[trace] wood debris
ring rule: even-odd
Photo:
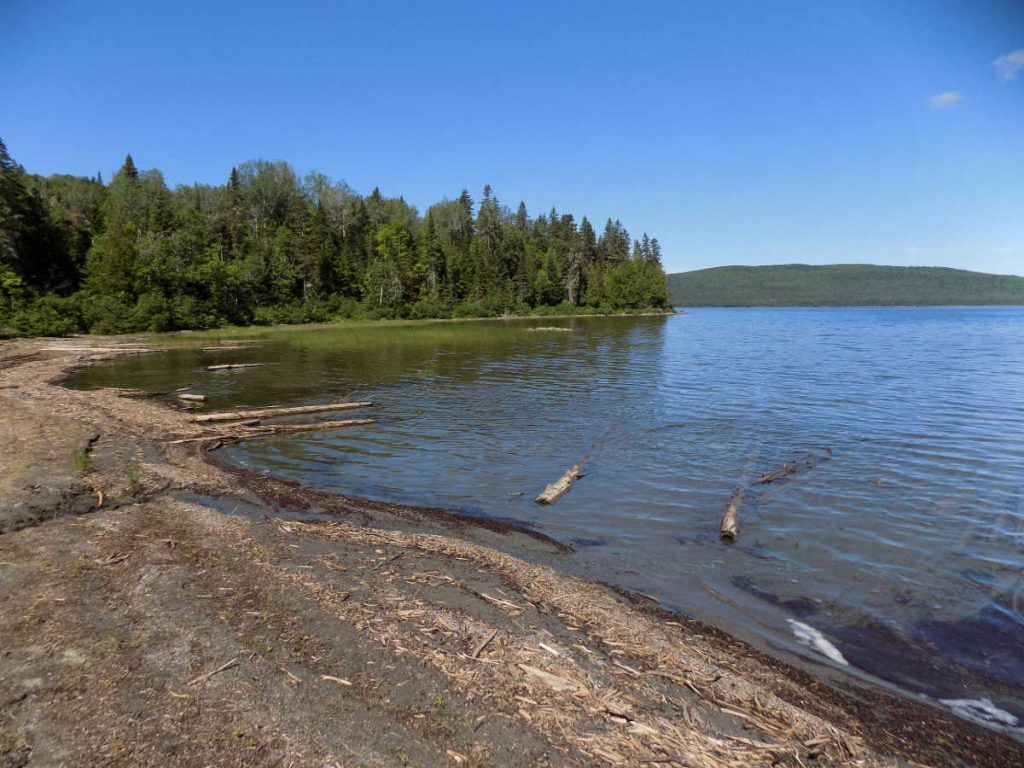
[[[221,364],[206,366],[206,371],[217,371],[233,369],[249,368],[262,366],[262,363],[232,363],[230,364]]]
[[[555,674],[546,671],[530,665],[521,663],[517,665],[526,675],[530,679],[544,684],[557,691],[563,691],[574,692],[584,691],[585,687],[580,683],[572,679]]]
[[[832,456],[832,449],[827,447],[825,455],[821,455],[811,454],[804,459],[790,464],[783,464],[781,468],[772,473],[764,474],[754,482],[757,484],[769,484],[788,476],[797,473],[800,469],[809,468],[821,461],[826,460]]]
[[[208,434],[169,441],[170,444],[177,444],[208,441],[237,442],[242,440],[281,434],[288,434],[335,429],[371,424],[375,423],[375,419],[348,419],[350,420],[326,421],[304,424],[267,425],[261,426],[236,428],[232,431]]]
[[[199,423],[242,421],[249,419],[260,419],[281,416],[316,413],[369,407],[374,404],[368,400],[360,402],[338,402],[290,407],[274,407],[240,410],[197,415],[192,418],[192,422]]]
[[[543,492],[536,497],[535,502],[544,505],[548,505],[552,503],[569,490],[573,482],[584,476],[578,463],[571,467],[555,482],[547,486]]]
[[[739,532],[739,526],[738,522],[740,507],[747,493],[746,488],[738,487],[734,491],[727,503],[725,508],[720,527],[720,536],[723,541],[733,542],[737,539]]]
[[[218,674],[234,667],[239,663],[238,656],[210,672],[204,674],[190,680],[187,684],[190,686],[198,685],[206,681],[212,677]]]

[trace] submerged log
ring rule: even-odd
[[[583,476],[579,463],[571,467],[555,482],[547,486],[543,492],[536,497],[535,502],[539,504],[546,505],[553,503],[558,498],[569,490],[573,482]]]
[[[316,413],[369,407],[374,404],[370,401],[360,402],[340,402],[290,407],[271,407],[260,409],[252,409],[197,415],[192,420],[197,423],[222,422],[238,421],[255,418],[269,418],[280,416]]]
[[[781,468],[774,472],[762,475],[756,482],[756,484],[768,484],[793,474],[803,468],[809,468],[821,461],[830,458],[832,454],[831,448],[827,448],[824,456],[813,454],[802,460],[789,464],[783,464]]]
[[[746,489],[742,487],[737,487],[726,504],[720,528],[720,536],[723,541],[733,542],[737,539],[739,531],[738,518],[741,505],[747,493]]]
[[[169,444],[176,444],[214,441],[223,443],[268,436],[335,429],[376,423],[374,419],[347,419],[349,420],[326,421],[302,424],[269,425],[246,427],[233,427],[230,432],[210,433],[199,436],[172,440]]]
[[[264,365],[261,363],[233,363],[231,364],[222,364],[206,366],[206,371],[215,371],[242,368],[258,367]]]

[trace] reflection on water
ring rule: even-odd
[[[178,350],[158,357],[128,359],[84,374],[84,383],[168,389],[189,384],[211,396],[211,407],[329,400],[356,394],[379,402],[374,428],[251,442],[228,448],[233,459],[313,485],[386,500],[442,505],[526,521],[578,548],[574,557],[594,575],[658,597],[666,605],[789,649],[800,649],[790,618],[820,633],[850,664],[910,689],[953,701],[989,699],[1005,714],[1024,719],[1024,622],[1021,611],[1024,520],[1020,499],[1024,473],[1024,310],[1018,308],[920,309],[848,309],[699,310],[672,318],[614,318],[304,329],[263,332],[264,345],[237,351]],[[722,506],[736,485],[828,447],[833,456],[779,486],[757,486],[742,509],[740,539],[731,547],[717,541]],[[532,496],[585,456],[588,475],[551,508],[532,504]],[[218,374],[200,371],[205,363],[268,361],[265,367]],[[553,325],[571,328],[572,333],[525,329]]]

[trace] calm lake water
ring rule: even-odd
[[[592,576],[658,597],[663,604],[769,646],[938,699],[962,714],[1016,730],[1024,721],[1024,308],[887,308],[883,309],[703,309],[672,317],[536,320],[252,331],[264,344],[236,352],[185,349],[119,361],[84,373],[80,383],[162,389],[190,385],[211,397],[210,407],[299,403],[355,396],[376,401],[373,427],[243,443],[223,450],[231,460],[311,485],[371,498],[450,507],[522,521],[577,547],[572,562]],[[779,485],[754,485],[741,511],[741,538],[731,547],[718,541],[722,507],[736,485],[828,448],[832,456]],[[537,506],[532,497],[582,458],[588,474],[552,507]],[[267,362],[265,367],[215,373],[201,370],[208,363]]]

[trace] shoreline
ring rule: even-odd
[[[117,390],[78,391],[60,385],[78,369],[121,354],[140,354],[138,338],[88,336],[65,340],[65,349],[44,351],[51,339],[0,341],[0,398],[10,432],[0,493],[0,531],[0,561],[0,578],[11,584],[0,609],[0,764],[33,765],[66,753],[85,765],[128,759],[166,764],[329,764],[504,765],[799,765],[810,759],[825,765],[1004,765],[1024,763],[1024,744],[915,701],[851,679],[832,685],[703,623],[668,613],[637,596],[558,571],[564,546],[535,531],[442,510],[395,505],[326,493],[217,461],[198,445],[168,445],[169,438],[198,434],[187,414],[161,403],[127,398]],[[163,730],[167,719],[178,724],[170,737]],[[332,735],[314,726],[330,722]]]
[[[667,317],[687,314],[686,309],[670,307],[662,310],[650,309],[639,311],[603,313],[547,314],[508,314],[492,316],[402,318],[341,318],[332,320],[298,323],[286,323],[263,325],[253,324],[240,326],[230,325],[202,328],[181,329],[163,332],[151,331],[139,331],[116,336],[86,333],[75,333],[60,337],[30,336],[12,332],[8,336],[0,327],[0,342],[18,340],[47,339],[51,341],[63,339],[113,339],[125,337],[138,338],[147,338],[189,337],[200,334],[225,335],[256,333],[272,329],[290,328],[295,329],[314,329],[319,327],[370,326],[390,326],[491,321],[506,322],[520,320],[561,320],[589,318]]]

